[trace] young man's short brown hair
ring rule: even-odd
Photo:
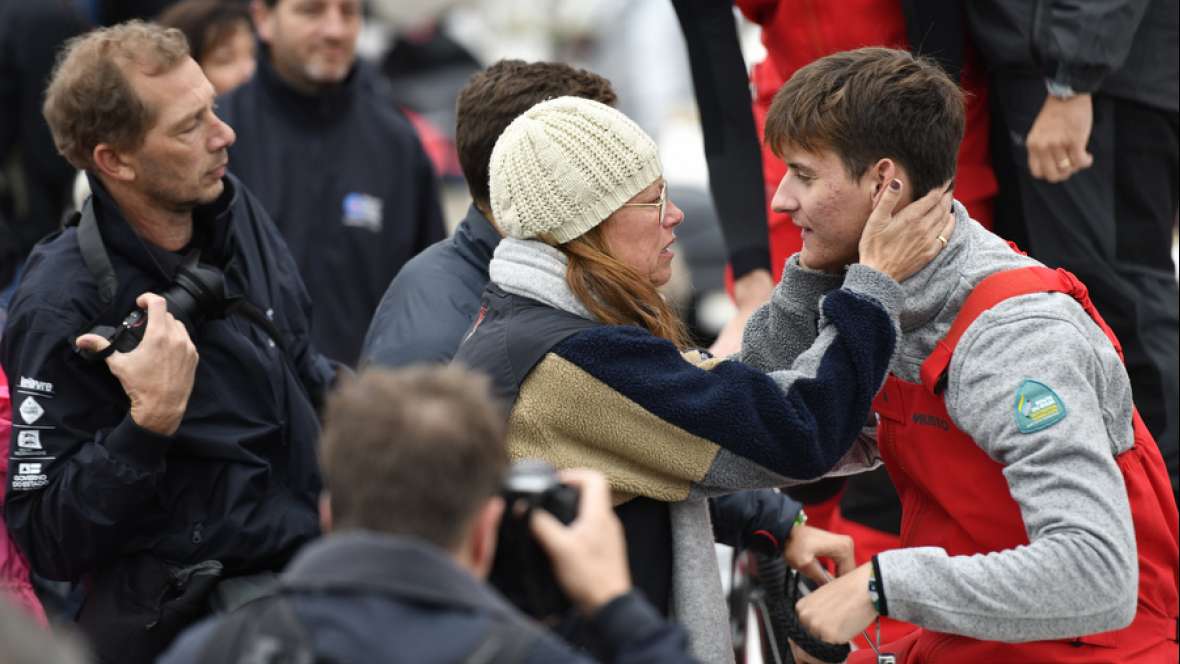
[[[965,107],[962,91],[935,62],[895,49],[870,47],[828,55],[798,70],[777,93],[768,112],[765,128],[765,141],[777,155],[791,145],[811,152],[830,148],[841,159],[850,178],[859,178],[880,158],[891,158],[900,164],[909,175],[914,196],[920,196],[952,179],[965,124]]]
[[[327,402],[321,452],[325,484],[331,499],[332,523],[337,530],[362,529],[394,534],[416,536],[450,551],[460,544],[468,524],[483,503],[498,492],[507,464],[504,412],[493,403],[487,378],[455,367],[416,367],[398,370],[368,369],[336,390]]]
[[[494,145],[502,132],[514,119],[536,104],[547,99],[565,96],[582,97],[612,106],[618,99],[608,80],[591,72],[560,63],[542,62],[528,63],[521,60],[501,60],[474,75],[458,95],[456,109],[456,145],[460,163],[473,200],[483,208],[490,209],[489,178],[489,162]]]
[[[58,151],[77,169],[91,168],[93,147],[103,142],[124,150],[133,150],[139,147],[155,120],[155,109],[149,107],[135,91],[127,75],[130,66],[146,76],[156,76],[170,71],[190,55],[187,41],[179,30],[135,20],[94,30],[69,40],[59,55],[47,89],[43,112]]]

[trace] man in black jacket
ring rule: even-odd
[[[483,582],[493,564],[501,518],[507,507],[498,493],[508,462],[502,417],[491,398],[487,380],[455,368],[418,368],[368,371],[329,398],[323,442],[326,493],[321,505],[327,537],[305,548],[281,577],[282,594],[194,628],[161,661],[165,664],[248,661],[248,653],[268,653],[267,662],[525,662],[541,664],[590,661],[515,610],[502,596]],[[532,531],[552,560],[555,579],[588,622],[610,662],[689,662],[684,632],[663,620],[631,587],[621,526],[610,509],[609,489],[602,475],[588,471],[569,471],[561,479],[581,488],[578,517],[567,527],[541,511],[532,515]],[[536,574],[539,570],[522,568],[518,574]]]
[[[88,595],[78,619],[101,662],[150,662],[182,627],[209,611],[211,604],[227,608],[262,591],[270,574],[319,531],[315,502],[321,485],[314,447],[318,431],[316,404],[335,377],[335,368],[311,347],[308,299],[293,261],[262,208],[241,183],[226,174],[226,151],[236,134],[214,114],[214,94],[179,31],[133,22],[89,33],[68,45],[48,88],[45,114],[59,151],[76,167],[87,169],[93,193],[77,223],[36,246],[12,304],[0,356],[13,388],[14,416],[5,520],[36,572],[53,580],[87,579]],[[174,287],[182,268],[224,276],[224,287],[207,287],[202,322],[180,322],[181,312],[158,295]],[[114,352],[107,339],[136,308],[147,310],[139,346]]]
[[[354,57],[361,22],[361,0],[266,0],[253,3],[255,25],[263,45],[255,78],[218,101],[224,118],[242,133],[231,153],[234,173],[254,191],[288,242],[313,301],[313,339],[325,355],[355,365],[369,321],[386,287],[409,258],[445,236],[432,167],[411,125],[398,110],[375,71]]]
[[[1015,213],[1022,214],[1030,253],[1045,264],[1068,269],[1087,284],[1093,303],[1121,341],[1137,407],[1159,444],[1176,490],[1180,483],[1180,365],[1179,354],[1180,301],[1170,252],[1177,209],[1180,163],[1180,8],[1174,0],[1002,1],[965,2],[975,41],[992,73],[993,122],[1005,125],[1004,143],[992,152],[1011,159]]]

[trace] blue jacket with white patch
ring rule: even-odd
[[[219,100],[219,115],[237,131],[237,141],[230,149],[230,169],[255,193],[287,242],[313,302],[313,338],[317,347],[332,359],[355,365],[369,322],[391,280],[411,257],[445,236],[433,170],[413,128],[396,107],[378,75],[360,62],[340,86],[313,96],[301,94],[280,80],[269,63],[269,52],[262,51],[254,79]]]

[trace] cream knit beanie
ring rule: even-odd
[[[596,101],[568,96],[540,102],[518,117],[506,128],[495,144],[490,161],[490,200],[496,224],[511,237],[525,240],[548,232],[559,244],[573,240],[598,225],[623,204],[658,179],[662,173],[656,144],[641,128],[619,111]]]

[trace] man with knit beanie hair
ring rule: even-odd
[[[780,283],[771,304],[749,329],[742,353],[725,361],[682,352],[691,347],[683,325],[656,290],[671,277],[672,247],[683,214],[667,197],[656,145],[636,124],[609,106],[585,99],[563,97],[539,103],[507,126],[492,152],[489,186],[493,215],[507,236],[497,247],[489,270],[491,281],[455,361],[489,374],[496,393],[507,406],[509,452],[514,457],[539,457],[561,467],[589,466],[607,475],[627,537],[633,581],[653,602],[687,629],[693,654],[708,662],[732,661],[727,618],[712,541],[707,497],[749,489],[783,486],[873,466],[878,458],[858,437],[872,398],[882,384],[897,343],[902,279],[926,265],[942,248],[933,238],[950,231],[949,201],[934,193],[893,214],[900,188],[884,187],[865,226],[859,263],[850,266],[842,287],[827,294],[818,315],[804,320],[780,305],[789,291],[807,287],[806,279]],[[815,340],[791,366],[764,374],[744,363],[782,346],[795,347],[801,337]]]

